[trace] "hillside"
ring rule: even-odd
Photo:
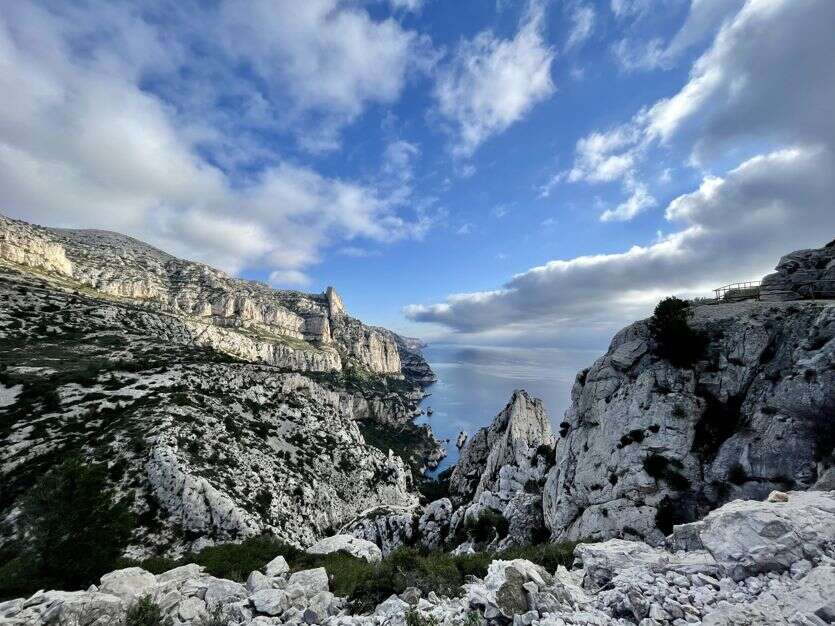
[[[79,450],[86,458],[106,464],[110,482],[129,501],[138,521],[127,555],[177,554],[188,548],[270,532],[287,541],[307,545],[363,510],[379,504],[412,504],[418,502],[415,479],[421,466],[442,455],[439,444],[425,427],[416,427],[411,420],[433,374],[419,353],[419,343],[351,319],[334,289],[322,295],[273,290],[261,284],[235,279],[207,266],[183,261],[123,235],[93,231],[49,230],[0,217],[0,513],[13,536],[19,500],[33,483],[65,456]],[[413,444],[406,461],[366,442],[362,431],[384,432],[391,441],[407,437]]]

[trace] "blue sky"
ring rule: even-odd
[[[835,146],[835,4],[827,0],[455,0],[338,1],[60,2],[8,3],[0,16],[0,86],[7,99],[0,114],[0,212],[45,225],[116,229],[178,254],[281,287],[317,291],[336,285],[354,316],[433,340],[490,345],[603,346],[613,330],[648,311],[665,294],[699,295],[724,282],[759,278],[792,249],[822,245],[835,237],[832,151]]]

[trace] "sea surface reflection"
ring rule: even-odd
[[[592,363],[603,352],[599,350],[571,350],[551,348],[535,348],[477,347],[443,344],[430,344],[424,351],[424,355],[440,380],[427,390],[431,395],[424,400],[420,407],[434,411],[431,416],[423,415],[416,421],[429,424],[440,439],[447,440],[447,456],[435,471],[439,471],[456,462],[458,456],[455,441],[460,430],[470,433],[489,423],[506,404],[515,389],[523,388],[543,401],[554,425],[562,421],[562,416],[570,401],[570,391],[577,372]]]

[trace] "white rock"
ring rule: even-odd
[[[347,534],[342,534],[325,538],[310,546],[306,551],[310,554],[327,554],[342,551],[372,563],[376,563],[382,561],[382,554],[380,549],[375,543]]]
[[[204,600],[210,608],[218,604],[226,604],[247,597],[247,592],[245,587],[239,583],[229,580],[210,577],[206,582],[206,588],[204,596]]]
[[[250,599],[256,611],[265,614],[272,616],[276,616],[281,614],[289,607],[290,603],[288,595],[285,591],[276,589],[262,589],[252,594]]]
[[[284,557],[280,555],[278,555],[265,566],[265,571],[267,576],[272,577],[278,576],[288,573],[290,568]]]
[[[251,572],[246,581],[246,587],[249,592],[252,593],[265,589],[269,589],[273,588],[272,579],[265,575],[259,571],[256,570]]]
[[[127,601],[146,594],[158,582],[154,575],[139,567],[129,567],[106,574],[101,577],[99,588],[100,593],[113,595]]]
[[[320,592],[329,590],[328,575],[326,570],[322,567],[292,573],[288,581],[288,586],[297,586],[301,587],[307,597],[311,597]]]

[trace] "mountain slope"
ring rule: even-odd
[[[294,543],[309,544],[367,508],[383,504],[410,506],[417,502],[412,468],[437,455],[439,444],[425,427],[417,428],[411,421],[431,372],[413,341],[349,318],[335,290],[319,296],[276,291],[259,284],[234,279],[208,267],[179,260],[121,235],[91,231],[54,231],[0,218],[0,515],[13,530],[21,496],[61,458],[74,451],[106,464],[118,493],[130,500],[138,521],[128,555],[175,554],[204,544],[269,532]],[[366,443],[361,431],[365,422],[396,436],[405,429],[418,441],[408,466],[400,458]],[[411,367],[401,372],[400,349]]]

